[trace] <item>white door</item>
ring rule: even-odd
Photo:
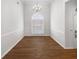
[[[65,16],[66,19],[65,22],[66,28],[65,26],[66,33],[65,31],[66,34],[66,38],[65,36],[66,40],[66,47],[69,48],[77,48],[77,42],[76,35],[75,34],[77,33],[75,33],[77,29],[77,15],[75,9],[76,9],[76,5],[72,4],[72,2],[68,2],[68,4],[67,2],[65,6],[66,6],[65,10],[66,8],[65,13],[66,18]]]
[[[73,19],[73,24],[74,28],[73,26],[74,30],[74,38],[73,42],[75,47],[77,47],[77,13],[75,12]]]
[[[75,7],[72,12],[71,10],[71,16],[69,20],[71,21],[69,21],[70,25],[69,23],[70,30],[69,35],[70,37],[69,38],[71,39],[71,43],[73,48],[77,48],[77,15],[75,9]]]

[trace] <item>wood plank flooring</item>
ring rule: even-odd
[[[59,44],[57,44],[54,40],[47,36],[44,36],[40,37],[24,37],[11,51],[2,59],[77,59],[77,50],[75,49],[67,49],[67,50],[62,48]]]

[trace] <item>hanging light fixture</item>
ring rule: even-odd
[[[41,5],[40,5],[38,0],[36,0],[36,1],[33,6],[33,9],[35,12],[39,12],[41,9],[42,8]]]

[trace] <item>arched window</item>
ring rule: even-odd
[[[36,13],[32,15],[31,25],[32,27],[31,26],[32,30],[32,34],[43,34],[44,32],[44,16],[43,15],[39,13]]]
[[[32,16],[32,20],[44,20],[44,16],[38,12],[38,13],[33,14]]]

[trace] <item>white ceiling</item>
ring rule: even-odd
[[[39,4],[44,4],[42,5],[47,4],[47,5],[50,4],[56,0],[21,0],[23,4],[27,5],[25,4],[27,4],[31,5],[36,3],[38,1]],[[71,0],[63,0],[66,2],[73,1]],[[72,0],[74,1],[76,0]],[[62,0],[60,0],[60,1],[61,1]]]
[[[38,1],[39,4],[49,4],[55,0],[22,0],[21,0],[23,4],[33,4],[37,2]]]

